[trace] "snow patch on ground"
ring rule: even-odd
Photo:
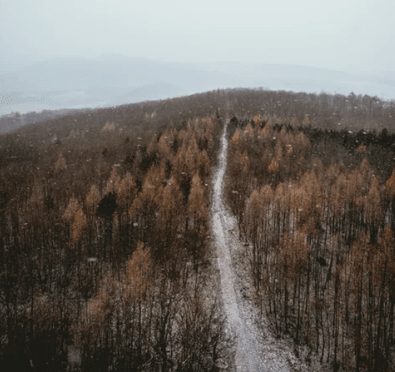
[[[228,210],[225,214],[224,225],[228,232],[228,245],[230,250],[235,278],[235,289],[243,300],[246,316],[255,326],[258,330],[258,343],[265,362],[267,361],[276,366],[273,370],[278,371],[310,372],[327,371],[318,360],[317,356],[307,347],[297,347],[298,358],[295,354],[294,341],[290,338],[283,337],[280,339],[275,337],[271,324],[265,313],[261,313],[254,303],[254,293],[250,271],[250,247],[244,245],[239,239],[239,235],[236,218]]]
[[[235,222],[225,208],[223,201],[223,185],[226,166],[227,148],[228,142],[226,136],[227,125],[229,120],[226,120],[223,135],[221,141],[221,149],[218,168],[214,180],[214,191],[212,207],[212,216],[213,230],[217,252],[218,267],[220,272],[223,306],[226,314],[229,327],[236,336],[236,347],[235,362],[237,371],[260,372],[289,372],[293,370],[289,365],[297,359],[292,353],[278,345],[275,340],[266,329],[257,326],[257,318],[252,305],[242,294],[241,287],[232,262],[232,251],[239,249],[240,243],[237,239],[232,238],[229,232],[237,230]],[[289,354],[294,357],[290,360]]]

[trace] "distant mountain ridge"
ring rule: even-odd
[[[217,89],[241,87],[262,87],[274,90],[286,90],[312,92],[320,92],[348,94],[350,93],[376,95],[383,99],[395,99],[395,75],[359,75],[338,71],[302,66],[274,64],[229,62],[197,63],[166,62],[146,59],[141,57],[131,57],[120,54],[104,54],[95,58],[54,58],[24,66],[15,71],[0,73],[0,95],[8,98],[0,101],[0,115],[14,111],[25,112],[46,109],[55,109],[75,107],[92,107],[101,104],[116,105],[154,99],[161,99]]]

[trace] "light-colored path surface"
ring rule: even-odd
[[[226,120],[221,141],[221,149],[218,168],[214,180],[214,194],[212,207],[213,229],[217,251],[218,263],[221,280],[222,297],[225,311],[227,316],[229,329],[230,327],[236,336],[236,351],[235,362],[237,371],[256,372],[286,372],[291,371],[289,367],[282,350],[277,349],[273,339],[269,334],[263,335],[264,330],[258,330],[251,318],[251,309],[249,309],[250,304],[244,299],[236,288],[236,278],[232,263],[231,252],[231,247],[236,243],[234,238],[229,235],[229,231],[235,228],[234,223],[234,219],[228,215],[223,203],[223,187],[226,164],[228,142],[226,136],[227,125],[229,120]]]

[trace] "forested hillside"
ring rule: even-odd
[[[228,204],[238,221],[240,237],[245,242],[256,303],[260,310],[268,315],[276,335],[291,335],[296,347],[307,345],[321,360],[331,366],[332,370],[375,371],[393,371],[395,364],[394,322],[395,318],[395,250],[394,237],[395,225],[394,138],[383,131],[379,136],[368,132],[353,133],[313,129],[307,121],[302,125],[293,125],[292,118],[265,116],[261,119],[257,116],[249,121],[239,121],[233,117],[226,190]]]
[[[20,115],[19,113],[0,116],[0,134],[28,124],[46,121],[59,128],[65,125],[70,125],[69,119],[74,117],[82,119],[84,123],[90,125],[89,114],[100,120],[112,120],[120,124],[133,122],[141,124],[146,115],[156,112],[157,116],[153,123],[169,119],[186,120],[191,116],[215,112],[219,108],[228,108],[222,112],[243,119],[250,118],[255,114],[287,117],[299,123],[307,118],[312,125],[324,129],[340,129],[356,130],[365,129],[380,131],[384,129],[393,130],[395,115],[395,100],[384,100],[374,96],[349,94],[348,96],[337,94],[333,95],[322,92],[318,94],[279,90],[275,91],[263,89],[246,89],[239,88],[233,89],[219,90],[172,99],[156,101],[149,101],[106,108],[71,110],[64,110],[33,112]],[[76,127],[82,127],[80,122]]]
[[[0,371],[235,371],[234,338],[228,329],[222,303],[212,220],[213,179],[221,146],[220,141],[226,119],[229,140],[225,188],[226,204],[237,219],[239,237],[245,244],[243,257],[247,257],[254,301],[259,311],[268,315],[276,336],[292,335],[296,352],[304,345],[334,370],[389,371],[394,369],[395,252],[395,189],[394,102],[368,97],[234,89],[220,90],[173,99],[78,112],[29,124],[0,136]]]
[[[185,122],[150,124],[153,112],[141,126],[122,126],[114,121],[93,125],[52,126],[45,124],[2,138],[1,199],[0,316],[0,367],[1,371],[124,370],[164,371],[168,370],[201,371],[216,370],[218,363],[230,363],[229,341],[224,331],[224,319],[219,310],[219,299],[214,291],[205,285],[210,269],[210,252],[208,248],[209,225],[208,215],[211,190],[208,186],[218,145],[218,132],[222,123],[215,116],[195,117]]]

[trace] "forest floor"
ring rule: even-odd
[[[235,337],[236,344],[235,357],[235,369],[239,372],[266,372],[319,371],[318,366],[309,365],[301,359],[297,358],[293,352],[291,340],[280,340],[273,336],[270,330],[269,323],[264,314],[260,314],[254,305],[250,291],[251,286],[248,273],[248,258],[244,253],[246,249],[238,238],[238,231],[235,219],[225,206],[223,199],[223,188],[226,165],[228,141],[226,135],[226,131],[229,120],[226,119],[223,134],[221,140],[221,147],[218,166],[213,180],[214,186],[214,192],[212,206],[212,225],[218,265],[222,298],[222,303],[227,319],[229,329]]]

